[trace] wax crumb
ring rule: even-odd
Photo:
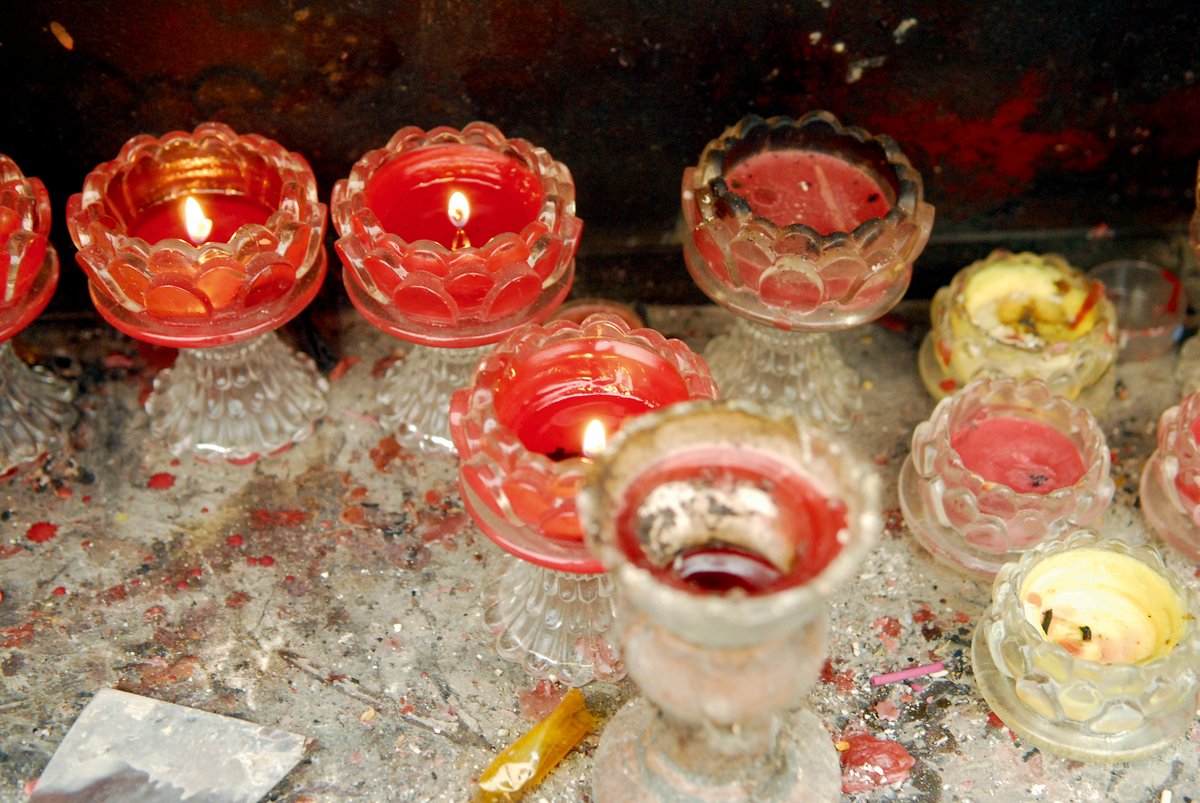
[[[170,489],[175,483],[175,476],[166,472],[158,472],[151,476],[147,483],[147,487],[152,489],[161,490]]]
[[[336,382],[344,376],[350,368],[360,362],[362,358],[358,356],[348,356],[339,361],[330,372],[329,377],[329,382]]]
[[[74,41],[71,35],[62,24],[56,21],[50,21],[49,28],[51,33],[61,45],[68,51],[72,51],[74,46]]]
[[[258,559],[259,565],[266,567],[272,566],[275,562],[273,557],[269,556],[263,556]]]
[[[191,576],[198,577],[202,575],[202,568],[193,568],[190,572]]]
[[[843,734],[843,741],[848,742],[848,748],[840,754],[843,772],[842,777],[842,792],[848,794],[869,791],[907,779],[915,760],[903,746],[893,741],[878,739],[866,733]]]
[[[64,586],[59,586],[52,590],[52,594],[55,596],[59,596],[59,597],[63,596],[67,593]]]
[[[44,543],[56,537],[58,530],[57,525],[47,522],[38,522],[31,525],[27,530],[26,535],[29,540],[35,543]]]
[[[526,691],[517,691],[518,698],[522,716],[528,721],[535,722],[542,720],[552,712],[560,702],[565,694],[565,689],[559,688],[552,682],[546,679],[540,679],[532,690]]]
[[[246,559],[247,564],[252,565],[257,565],[258,562],[258,558],[249,555]]]
[[[70,499],[73,495],[73,491],[69,488],[61,487],[56,489],[55,494],[61,499]]]
[[[236,548],[241,547],[244,543],[244,536],[240,534],[232,534],[226,538],[227,547]]]

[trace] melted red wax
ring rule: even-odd
[[[27,539],[35,543],[44,543],[56,537],[58,532],[58,526],[48,522],[36,522],[29,527],[26,533]]]
[[[841,754],[842,772],[842,791],[846,794],[864,792],[903,781],[908,777],[915,760],[902,745],[892,741],[878,739],[866,733],[843,734],[842,741],[849,745]]]
[[[951,445],[967,468],[989,481],[1005,485],[1019,493],[1045,494],[1075,484],[1086,472],[1081,454],[1070,438],[1046,424],[1014,416],[998,416],[979,421],[954,433],[951,438]]]
[[[850,232],[867,220],[886,216],[891,206],[881,186],[865,172],[838,157],[818,151],[793,149],[761,152],[736,164],[725,176],[729,187],[748,201],[754,214],[766,218],[780,227],[803,223],[823,235],[835,232]]]
[[[167,472],[158,472],[151,476],[146,484],[148,488],[159,490],[171,489],[175,483],[175,476]]]

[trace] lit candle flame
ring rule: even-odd
[[[471,245],[464,229],[470,220],[470,204],[465,194],[460,191],[454,191],[448,200],[447,213],[449,220],[457,228],[454,237],[451,247],[452,250],[457,250]]]
[[[184,222],[189,239],[196,245],[206,241],[213,228],[213,221],[206,216],[199,202],[193,196],[188,196],[184,203]]]
[[[582,454],[587,457],[595,457],[606,449],[607,442],[607,435],[605,427],[602,421],[598,419],[592,419],[587,425],[584,432],[582,444]]]

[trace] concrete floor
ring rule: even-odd
[[[399,346],[345,310],[320,322],[337,358],[359,358],[332,384],[331,411],[312,438],[283,454],[245,468],[180,461],[152,441],[139,400],[170,353],[142,347],[108,328],[40,322],[17,338],[23,348],[80,381],[82,419],[68,448],[0,485],[0,800],[21,800],[95,690],[111,686],[304,734],[316,741],[306,759],[269,795],[273,801],[461,800],[495,753],[531,726],[535,710],[557,694],[497,657],[481,624],[479,588],[501,556],[461,509],[453,459],[394,449],[373,418],[377,369]],[[854,800],[988,801],[1181,800],[1200,797],[1200,728],[1162,757],[1128,765],[1094,766],[1055,758],[1015,739],[988,711],[975,689],[968,655],[974,621],[990,600],[990,586],[938,566],[909,536],[899,515],[895,487],[912,430],[934,407],[915,374],[915,349],[928,326],[924,304],[906,303],[884,322],[838,336],[837,342],[864,379],[863,423],[846,437],[877,465],[886,482],[887,527],[880,544],[831,605],[830,663],[808,702],[833,734],[862,729],[903,746],[917,761],[903,783],[852,796]],[[1118,368],[1118,392],[1101,417],[1114,456],[1118,492],[1103,529],[1138,541],[1148,536],[1135,504],[1137,477],[1153,446],[1157,415],[1177,398],[1173,357]],[[606,719],[639,690],[629,681],[591,684],[583,692],[602,725],[528,799],[575,802],[589,797],[590,760]],[[650,325],[699,347],[729,320],[715,308],[650,308]],[[938,660],[946,661],[947,675],[873,687],[871,676]],[[1173,555],[1170,561],[1196,584],[1194,567]]]

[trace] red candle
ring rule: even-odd
[[[834,232],[851,232],[868,219],[884,217],[891,208],[888,196],[879,183],[866,172],[838,157],[819,151],[793,149],[760,152],[736,164],[724,176],[729,187],[748,201],[755,215],[766,218],[778,226],[805,224],[824,236]]]
[[[951,446],[967,468],[989,481],[1006,485],[1015,492],[1043,494],[1076,484],[1086,471],[1079,449],[1067,436],[1050,426],[1039,422],[1013,416],[998,416],[980,420],[961,429],[951,436]]]
[[[513,431],[526,449],[558,459],[582,455],[585,429],[592,420],[599,420],[610,438],[626,418],[689,398],[689,390],[678,369],[661,356],[634,344],[596,339],[570,341],[528,356],[502,382],[496,393],[497,419]]]
[[[467,245],[482,246],[498,234],[520,231],[538,216],[544,197],[538,178],[517,160],[488,148],[463,144],[441,144],[400,153],[380,167],[365,185],[366,202],[384,229],[411,243],[420,240],[432,240],[451,250]],[[470,210],[464,215],[453,210],[451,199],[455,192],[462,192]]]
[[[139,237],[152,245],[164,239],[176,238],[199,245],[204,242],[228,242],[241,226],[249,224],[265,224],[273,212],[269,206],[247,196],[197,192],[193,195],[184,196],[151,206],[128,227],[130,236]],[[204,218],[211,222],[211,230],[204,224],[194,232],[189,231],[185,206],[189,198],[195,199]]]

